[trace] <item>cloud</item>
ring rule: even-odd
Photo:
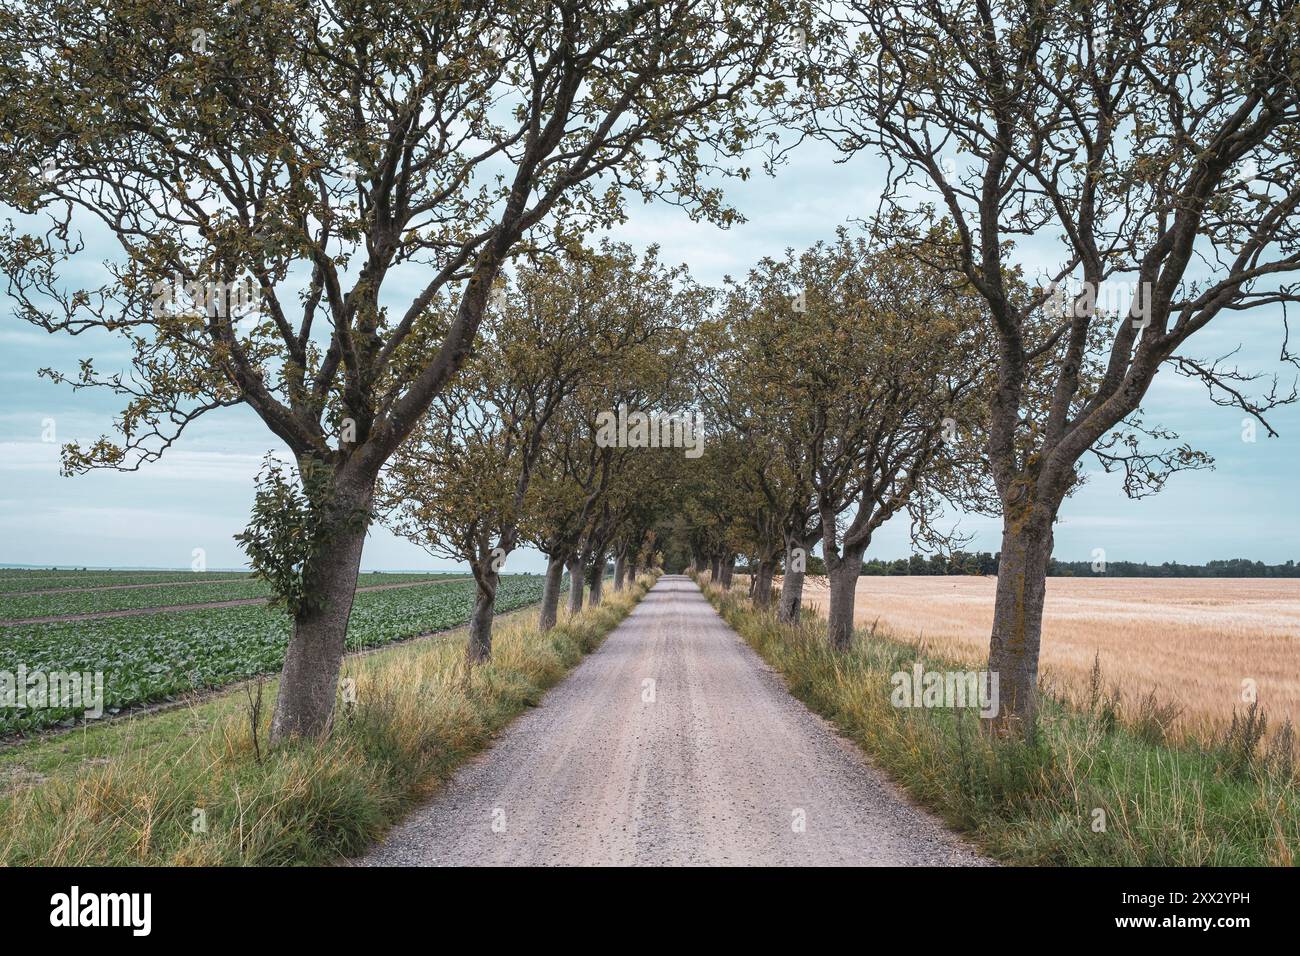
[[[251,488],[263,462],[263,455],[243,453],[193,451],[171,449],[159,461],[144,465],[130,477],[138,481],[195,484],[207,482],[234,483]],[[0,472],[28,472],[58,474],[60,443],[0,441]]]

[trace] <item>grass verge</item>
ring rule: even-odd
[[[990,856],[1015,864],[1081,866],[1185,866],[1294,865],[1300,849],[1300,795],[1289,750],[1260,751],[1233,730],[1217,746],[1176,745],[1156,740],[1150,728],[1124,726],[1103,704],[1085,709],[1060,700],[1044,700],[1037,739],[1032,743],[990,740],[980,732],[977,714],[971,710],[896,707],[891,703],[892,677],[920,662],[926,671],[966,671],[967,665],[919,654],[916,648],[878,633],[858,631],[848,652],[834,652],[824,639],[824,621],[806,610],[800,625],[783,625],[738,595],[707,586],[703,590],[728,623],[783,675],[792,694],[835,724],[918,801],[973,838]]]
[[[346,661],[340,687],[355,691],[355,704],[341,703],[332,733],[323,740],[268,749],[265,742],[277,683],[272,680],[249,685],[196,706],[14,748],[0,758],[0,862],[11,865],[276,865],[329,863],[362,851],[526,708],[533,705],[629,613],[654,581],[648,577],[541,634],[531,619],[503,620],[496,630],[491,663],[467,669],[457,635],[387,649]]]

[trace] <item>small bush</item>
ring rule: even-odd
[[[1155,691],[1151,690],[1140,701],[1133,723],[1133,731],[1139,738],[1152,745],[1159,745],[1166,742],[1171,731],[1183,712],[1180,706],[1172,702],[1162,703],[1158,701]]]
[[[1251,773],[1261,762],[1260,744],[1267,730],[1267,719],[1257,700],[1251,703],[1244,714],[1239,715],[1235,708],[1229,726],[1222,737],[1219,749],[1222,765],[1229,774],[1240,777]]]

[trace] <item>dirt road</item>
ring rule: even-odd
[[[724,623],[688,578],[666,575],[593,656],[504,733],[491,749],[461,770],[430,804],[413,814],[359,864],[367,865],[600,864],[737,864],[822,865],[851,864],[978,864],[983,862],[932,818],[913,807],[847,743],[787,692],[778,676]]]

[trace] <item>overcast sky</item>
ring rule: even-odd
[[[109,430],[116,407],[110,395],[75,393],[36,377],[42,365],[72,370],[80,357],[93,353],[101,370],[125,366],[126,353],[116,343],[48,335],[14,320],[10,301],[0,304],[0,385],[4,398],[0,424],[0,563],[124,567],[187,567],[200,547],[210,568],[241,567],[244,558],[232,538],[246,523],[256,471],[264,454],[280,445],[247,408],[217,411],[201,419],[161,461],[132,474],[96,473],[73,479],[58,476],[58,448],[64,441],[92,439]],[[1145,403],[1147,423],[1168,426],[1217,460],[1215,470],[1175,475],[1160,495],[1137,502],[1126,501],[1115,477],[1098,475],[1064,505],[1056,536],[1056,557],[1081,561],[1101,547],[1109,560],[1203,562],[1215,558],[1243,557],[1274,563],[1300,558],[1300,521],[1296,477],[1300,456],[1300,409],[1284,408],[1272,418],[1282,437],[1243,441],[1242,412],[1210,404],[1203,387],[1164,369]],[[801,147],[774,180],[763,176],[727,187],[728,198],[749,220],[729,230],[693,223],[675,208],[632,201],[629,222],[614,234],[640,248],[658,242],[666,262],[687,264],[701,282],[716,283],[726,274],[741,275],[759,258],[832,237],[836,227],[875,208],[881,185],[879,164],[863,157],[838,166],[824,146]],[[1280,315],[1263,312],[1229,316],[1194,339],[1188,354],[1213,358],[1242,344],[1241,367],[1279,370]],[[362,559],[365,569],[454,568],[376,527]],[[910,553],[905,521],[882,528],[867,555],[892,559]],[[970,548],[995,551],[1000,547],[995,520],[961,517],[961,529],[976,536]],[[508,571],[539,571],[545,566],[539,554],[525,552],[512,557]],[[104,236],[87,233],[91,251],[115,258],[116,249]]]

